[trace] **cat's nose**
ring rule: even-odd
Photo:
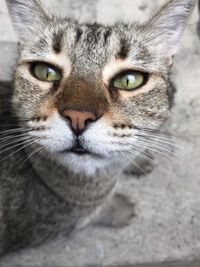
[[[80,134],[85,130],[88,125],[97,120],[97,119],[96,115],[92,112],[82,112],[74,110],[66,110],[63,112],[63,116],[70,122],[70,125],[74,133],[79,135]]]

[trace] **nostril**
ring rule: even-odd
[[[72,122],[72,121],[71,117],[67,116],[64,116],[66,120],[70,122],[71,124]]]
[[[86,119],[85,122],[85,126],[87,126],[95,121],[95,119],[94,119],[88,118],[90,119]]]

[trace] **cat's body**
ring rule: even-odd
[[[15,75],[15,87],[13,95],[13,107],[20,129],[3,132],[1,138],[2,146],[1,159],[2,169],[9,171],[0,174],[0,254],[39,243],[56,235],[68,233],[76,227],[84,226],[108,201],[118,179],[129,164],[152,143],[156,141],[156,133],[168,117],[173,97],[173,89],[169,81],[169,74],[172,63],[172,59],[184,28],[196,1],[183,0],[172,0],[144,25],[130,24],[117,24],[111,27],[96,24],[88,25],[81,25],[72,20],[49,17],[41,7],[37,1],[7,0],[20,40],[19,57]],[[15,119],[9,123],[17,125]]]

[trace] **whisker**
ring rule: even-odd
[[[185,143],[185,141],[181,140],[174,139],[173,136],[163,136],[158,134],[154,134],[153,136],[153,134],[145,133],[140,133],[135,135],[138,136],[147,137],[153,139],[157,139],[162,140],[167,142],[171,142],[175,140],[181,142]]]
[[[19,152],[25,148],[35,143],[35,141],[30,141],[29,139],[29,143],[24,145],[20,148],[7,156],[0,160],[0,162],[1,162],[11,157]]]
[[[30,139],[30,136],[27,136],[23,137],[15,138],[14,142],[13,140],[3,145],[0,145],[0,149],[4,148],[5,147],[9,146],[13,144],[18,143],[22,141],[25,141]]]
[[[146,145],[145,146],[137,143],[138,144],[134,144],[134,147],[142,148],[143,149],[147,149],[152,152],[157,153],[163,156],[169,158],[167,159],[176,160],[178,159],[176,157],[172,157],[172,155],[169,155],[162,152],[154,148],[152,148]]]
[[[8,124],[4,123],[6,124],[0,124],[1,127],[14,127],[15,125],[15,127],[20,125],[18,123],[14,124]]]
[[[3,142],[11,140],[16,138],[21,137],[27,136],[27,133],[23,133],[25,134],[18,134],[5,136],[1,138],[0,137],[0,142]]]
[[[150,129],[146,128],[142,129],[139,128],[138,130],[141,132],[148,133],[149,135],[149,131],[152,135],[152,133],[156,135],[156,136],[158,135],[169,138],[170,137],[174,139],[186,142],[190,142],[190,139],[187,137],[179,135],[169,132],[163,130],[155,129]]]
[[[156,164],[158,164],[158,162],[154,161],[151,157],[143,153],[146,153],[144,152],[143,152],[132,147],[133,148],[126,148],[126,146],[124,145],[120,145],[126,150],[124,151],[133,152],[133,155],[135,151],[137,154],[136,156],[140,156],[138,157],[142,156],[147,160],[149,160],[155,163]],[[139,155],[138,154],[139,152]]]
[[[153,147],[162,148],[160,149],[165,150],[170,153],[174,152],[174,148],[172,144],[168,145],[167,144],[162,142],[156,141],[147,140],[146,138],[141,138],[137,141],[142,142],[144,142],[150,146],[150,147],[155,146]]]
[[[178,138],[175,137],[171,135],[162,135],[161,133],[161,135],[158,133],[154,133],[156,134],[150,133],[150,134],[146,132],[141,132],[138,134],[135,135],[137,136],[141,136],[154,138],[158,138],[164,141],[173,141],[171,140],[181,143],[191,142],[189,140],[185,139],[185,140]]]
[[[34,151],[25,157],[25,158],[22,163],[18,162],[20,163],[20,167],[24,167],[22,166],[32,157],[36,154],[43,150],[43,147],[39,147],[38,149],[34,149]]]
[[[56,172],[58,168],[62,166],[62,163],[57,163],[56,161],[56,165],[52,173],[52,175],[53,177]]]
[[[145,153],[140,151],[136,149],[134,150],[131,149],[128,151],[133,152],[137,152],[140,154],[138,156],[153,163],[155,165],[159,166],[159,163],[153,159],[149,156],[145,154]]]
[[[170,154],[171,154],[175,155],[174,154],[171,150],[170,151],[168,147],[162,145],[158,145],[154,143],[150,143],[148,142],[144,139],[140,139],[137,143],[138,144],[145,145],[149,148],[154,147],[152,148],[160,149],[164,152],[166,152]]]
[[[168,141],[162,139],[162,138],[151,137],[150,135],[150,137],[148,136],[138,135],[138,137],[142,137],[141,140],[146,140],[151,143],[155,144],[159,144],[157,145],[161,144],[162,146],[167,148],[170,147],[183,150],[186,150],[186,148],[177,144],[178,143],[170,142],[170,140],[166,140]]]
[[[136,163],[125,154],[126,153],[121,152],[121,154],[125,157],[135,166],[141,171],[142,171],[142,174],[143,172],[146,176],[147,173]]]
[[[25,144],[31,141],[35,140],[35,138],[30,138],[30,139],[25,141],[22,143],[20,143],[18,144],[5,149],[2,151],[0,151],[0,154],[2,154],[8,151],[17,147]]]
[[[39,148],[34,150],[31,154],[30,156],[30,154],[26,156],[24,160],[21,164],[21,169],[25,163],[32,157],[37,153],[39,154],[39,159],[41,159],[42,152],[41,154],[41,152],[45,149],[42,147]],[[28,177],[34,169],[33,163],[28,174]],[[20,165],[20,162],[19,163]]]
[[[32,129],[31,128],[29,129],[15,128],[17,129],[12,129],[1,131],[0,130],[0,135],[4,135],[8,133],[13,133],[24,132],[28,132]]]
[[[11,118],[12,116],[12,120],[16,122],[16,124],[19,124],[19,122],[29,122],[30,120],[30,118],[21,118],[16,114],[18,113],[15,114],[12,110]],[[8,107],[8,111],[10,111],[10,109],[12,108]]]

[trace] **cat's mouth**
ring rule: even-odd
[[[69,151],[72,153],[74,153],[80,155],[85,155],[90,154],[92,153],[81,146],[79,145],[74,147]]]
[[[78,144],[74,146],[70,149],[66,149],[61,152],[64,153],[71,153],[75,154],[79,156],[87,155],[96,157],[101,158],[103,158],[103,156],[96,153],[92,152],[87,149],[83,147],[81,146],[83,145]]]

